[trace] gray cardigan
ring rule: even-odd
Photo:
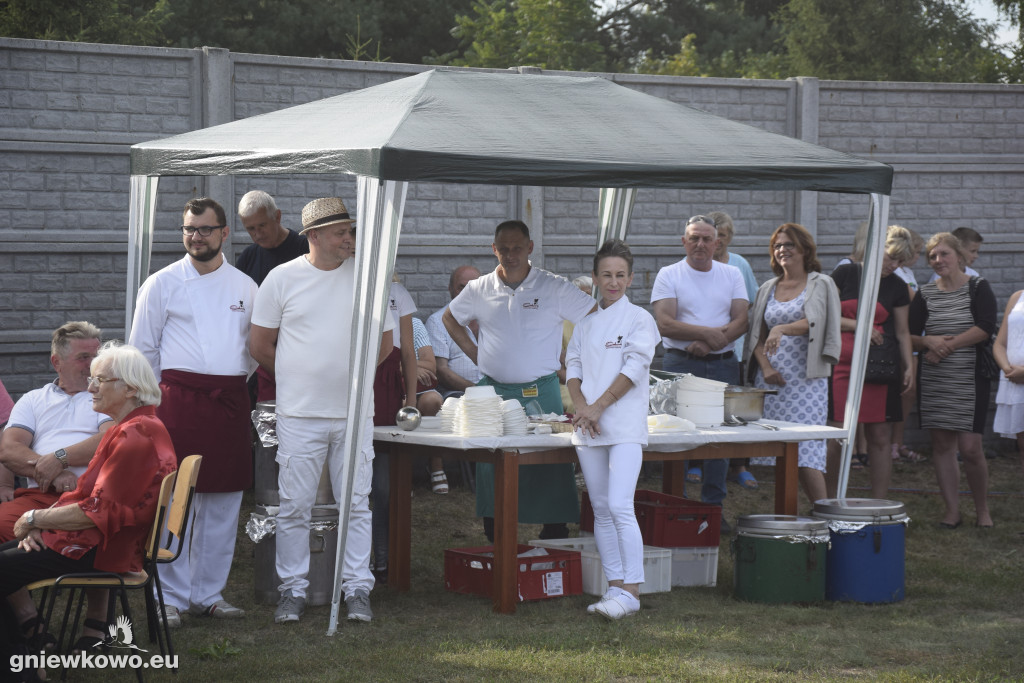
[[[810,272],[808,276],[804,307],[804,312],[810,326],[806,376],[810,378],[830,377],[832,365],[838,362],[841,348],[840,320],[841,312],[838,290],[832,278],[817,272]],[[762,284],[758,291],[749,320],[749,330],[743,357],[752,372],[753,350],[758,344],[768,299],[780,277],[775,277]]]

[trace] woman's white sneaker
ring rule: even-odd
[[[605,618],[611,620],[617,620],[637,613],[640,609],[640,600],[626,591],[619,589],[616,594],[600,602],[595,608],[595,612]]]

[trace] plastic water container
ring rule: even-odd
[[[848,498],[819,500],[814,504],[813,517],[826,521],[830,529],[831,545],[828,556],[826,599],[836,601],[848,601],[866,603],[887,603],[901,601],[905,596],[905,527],[909,521],[903,503],[889,500]]]

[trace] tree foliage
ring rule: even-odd
[[[1009,47],[994,45],[993,27],[973,17],[965,0],[587,0],[216,0],[0,0],[0,34],[15,37],[185,47],[214,46],[238,52],[352,59],[370,59],[497,68],[529,64],[551,70],[634,72],[698,76],[769,78],[808,76],[836,79],[984,82],[1024,82],[1024,51],[1021,40]],[[1024,0],[992,0],[1013,25],[1022,27]]]
[[[0,0],[0,35],[23,38],[136,45],[158,45],[163,43],[162,27],[168,16],[167,0],[96,0],[85,2],[81,0]]]
[[[793,74],[843,80],[922,81],[979,81],[979,75],[990,72],[995,59],[992,48],[982,45],[992,40],[992,27],[973,17],[962,4],[940,0],[887,0],[883,2],[865,2],[861,0],[789,0],[778,15],[790,70]]]
[[[437,60],[455,65],[498,68],[522,65],[529,65],[556,70],[600,71],[606,67],[603,48],[597,39],[597,19],[592,0],[475,0],[472,9],[473,15],[457,15],[454,35],[462,41],[462,55],[448,54]]]

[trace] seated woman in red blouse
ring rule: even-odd
[[[92,362],[88,388],[93,397],[93,409],[114,418],[116,425],[108,430],[74,491],[65,493],[51,508],[26,512],[15,524],[16,540],[0,546],[0,596],[8,598],[0,601],[0,649],[16,648],[27,633],[35,636],[36,612],[24,585],[37,580],[76,572],[105,571],[121,573],[141,571],[144,546],[155,518],[159,489],[165,476],[176,469],[175,453],[168,432],[154,412],[161,396],[155,375],[143,355],[134,346],[107,344]]]

